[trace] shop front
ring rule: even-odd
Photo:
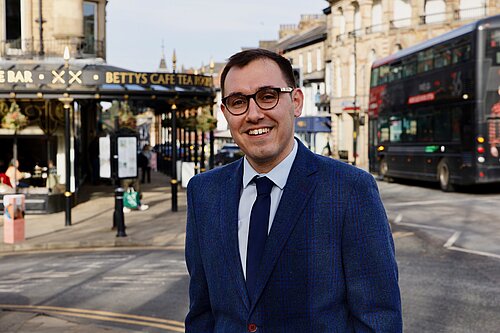
[[[209,152],[212,127],[202,123],[201,119],[210,117],[215,96],[211,76],[180,73],[153,73],[133,72],[103,64],[67,61],[63,63],[24,61],[0,62],[0,117],[2,124],[0,131],[0,202],[4,194],[21,193],[26,194],[26,213],[49,213],[63,210],[69,200],[73,206],[78,200],[78,195],[82,187],[95,179],[99,151],[94,144],[99,138],[126,129],[140,136],[138,151],[147,143],[158,148],[159,163],[161,170],[176,178],[174,165],[177,160],[190,158],[196,162],[198,171],[205,168],[205,157]],[[17,160],[15,180],[8,176],[8,168]],[[183,148],[185,155],[176,154]]]

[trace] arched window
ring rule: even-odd
[[[6,21],[5,30],[5,39],[9,41],[11,48],[21,48],[21,0],[5,0],[5,15]],[[4,36],[1,36],[3,40]]]
[[[354,23],[354,30],[357,32],[361,30],[361,19],[360,8],[358,4],[357,2],[353,3],[354,13],[353,21]]]
[[[433,23],[446,21],[445,20],[446,5],[444,0],[426,0],[424,9],[425,11],[425,23]]]
[[[335,93],[336,97],[341,97],[342,95],[342,83],[343,85],[342,78],[341,68],[342,68],[340,61],[340,58],[336,58],[338,59],[335,62],[335,76],[336,80],[335,89]]]
[[[394,46],[394,51],[392,52],[396,52],[399,51],[403,49],[403,47],[400,43],[396,43]]]
[[[409,26],[411,23],[411,18],[412,12],[411,5],[409,1],[410,0],[395,0],[394,2],[393,21],[392,23],[395,28],[404,27]]]
[[[464,19],[481,17],[486,15],[486,0],[460,0],[459,11],[459,15],[460,19]]]
[[[337,14],[338,18],[338,20],[339,34],[341,35],[345,34],[346,27],[346,23],[344,15],[342,8],[338,8]]]
[[[375,0],[372,5],[371,14],[371,20],[372,18],[371,27],[371,31],[373,32],[377,32],[382,30],[382,7],[381,0]]]
[[[350,58],[349,67],[349,93],[350,97],[355,95],[356,83],[356,58],[354,54],[352,54]]]

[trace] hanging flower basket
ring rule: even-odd
[[[210,107],[203,107],[201,111],[197,118],[197,128],[204,132],[210,131],[216,129],[217,125],[217,118],[210,114]]]
[[[19,106],[16,102],[12,102],[11,106],[10,106],[9,110],[2,119],[1,124],[2,128],[10,129],[16,131],[16,132],[24,128],[28,125],[28,120],[26,116],[22,114]]]
[[[125,101],[120,103],[120,107],[118,112],[119,122],[119,126],[122,127],[127,127],[132,129],[136,129],[137,122],[136,118],[133,113],[128,102]]]

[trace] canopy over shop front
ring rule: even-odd
[[[82,166],[77,163],[70,164],[69,147],[79,140],[84,147],[88,147],[96,128],[96,117],[84,113],[96,114],[99,110],[98,104],[102,101],[126,101],[136,108],[152,108],[157,118],[155,133],[159,145],[179,145],[178,140],[189,136],[190,145],[192,136],[196,142],[205,135],[198,135],[197,130],[185,120],[193,114],[198,107],[212,108],[215,96],[212,76],[181,73],[150,72],[135,72],[101,63],[92,63],[81,60],[63,62],[59,60],[38,61],[30,60],[0,61],[0,120],[9,110],[9,105],[15,102],[21,106],[21,112],[27,114],[30,124],[36,124],[38,128],[35,132],[44,137],[49,141],[56,127],[65,130],[64,139],[66,166],[64,170],[65,175],[82,173],[77,168]],[[181,158],[179,148],[170,150],[169,163],[175,164],[176,160]],[[79,109],[82,119],[76,118],[76,122],[89,122],[78,128],[81,133],[75,133],[75,108]],[[176,167],[168,166],[171,173],[173,186],[177,187]],[[12,137],[13,133],[2,131],[0,135],[0,140]],[[213,158],[213,135],[210,135],[211,158]],[[56,125],[50,127],[51,122]]]

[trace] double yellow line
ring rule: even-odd
[[[0,304],[0,308],[6,310],[18,310],[62,315],[83,318],[134,325],[145,327],[151,327],[163,329],[175,332],[183,332],[185,331],[183,323],[177,321],[143,316],[117,313],[105,311],[70,308],[51,306],[19,305]]]

